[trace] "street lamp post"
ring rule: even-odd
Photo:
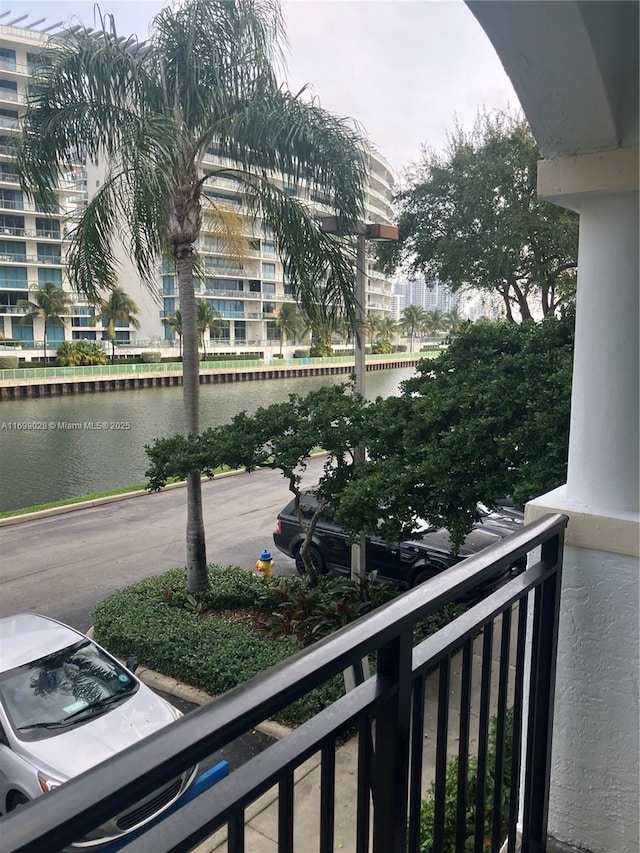
[[[374,223],[353,223],[347,228],[343,227],[338,217],[323,217],[321,225],[323,232],[356,237],[356,335],[355,358],[355,389],[361,396],[365,396],[365,376],[366,372],[365,355],[365,339],[364,328],[366,317],[366,285],[367,279],[366,256],[366,241],[398,241],[398,227]],[[366,536],[361,534],[358,541],[351,547],[351,580],[362,582],[366,577]],[[365,461],[365,446],[359,445],[354,450],[355,461]]]

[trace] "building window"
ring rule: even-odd
[[[162,293],[165,295],[175,295],[175,277],[171,275],[164,275],[162,281]]]
[[[27,289],[27,272],[26,268],[8,267],[0,267],[0,288],[12,288]]]
[[[276,287],[275,283],[263,283],[262,291],[264,295],[267,295],[271,296],[275,295]]]
[[[267,321],[266,326],[266,336],[268,341],[275,341],[279,340],[279,332],[276,326],[275,321]]]
[[[14,340],[19,340],[33,342],[34,338],[33,327],[33,319],[29,317],[25,317],[21,319],[16,318],[12,318],[11,328],[12,326],[11,335]]]
[[[163,303],[164,317],[175,316],[176,306],[176,302],[175,298],[164,298]]]
[[[61,264],[61,251],[59,245],[51,244],[45,244],[37,243],[37,259],[39,263]]]
[[[275,243],[267,241],[262,241],[262,252],[263,256],[273,258],[276,256],[275,249]]]
[[[72,331],[72,340],[81,340],[96,341],[97,336],[95,331],[86,331]]]
[[[60,222],[57,220],[42,218],[35,218],[36,237],[56,239],[60,239]]]
[[[0,48],[0,69],[4,69],[12,71],[16,71],[16,54],[15,50],[4,48]]]
[[[276,267],[275,263],[262,262],[262,278],[264,279],[275,280],[276,276]]]
[[[247,338],[246,331],[246,321],[234,321],[234,338],[236,342],[246,342]]]
[[[5,209],[14,210],[23,210],[23,198],[21,190],[0,189],[0,207]]]
[[[11,260],[26,263],[26,244],[23,242],[17,242],[5,240],[0,240],[0,260]]]
[[[47,342],[53,343],[57,342],[61,342],[65,340],[65,326],[59,321],[53,319],[48,321],[47,326]]]
[[[62,288],[62,270],[56,269],[38,269],[38,283],[41,288],[46,284],[49,283],[55,284],[57,287]]]

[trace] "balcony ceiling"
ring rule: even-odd
[[[529,0],[467,0],[467,4],[493,44],[514,87],[544,157],[550,159],[620,147],[637,146],[639,137],[638,106],[639,97],[638,26],[638,4],[632,0],[533,2]]]

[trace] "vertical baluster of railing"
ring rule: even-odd
[[[368,713],[360,718],[358,730],[358,757],[357,780],[356,827],[356,853],[368,853],[369,849],[370,821],[370,792],[372,784],[372,721]]]
[[[517,820],[519,805],[518,796],[519,792],[522,743],[523,694],[524,682],[525,654],[527,615],[527,597],[518,601],[518,619],[515,678],[514,688],[513,723],[511,754],[510,800],[507,853],[516,853],[517,829]]]
[[[501,844],[501,816],[504,775],[506,713],[507,705],[511,628],[511,609],[502,612],[502,623],[499,674],[498,697],[496,720],[496,744],[493,801],[492,850],[499,851]]]
[[[422,674],[414,681],[412,700],[413,706],[411,728],[411,757],[409,791],[409,824],[408,847],[409,853],[418,853],[420,837],[420,818],[422,798],[422,778],[425,700],[425,678]]]
[[[481,683],[478,740],[478,765],[476,799],[474,849],[478,853],[482,853],[484,846],[484,832],[485,812],[487,757],[492,664],[493,642],[493,621],[485,626],[483,634]]]
[[[535,844],[536,849],[545,850],[548,814],[554,696],[560,598],[562,559],[564,543],[564,528],[559,533],[543,544],[541,551],[541,562],[549,568],[555,567],[555,571],[534,591],[533,620],[525,777],[524,782],[524,796],[522,846],[523,853],[528,853]]]
[[[407,626],[401,634],[378,650],[378,676],[397,685],[397,689],[391,697],[381,704],[376,715],[375,752],[373,786],[374,817],[373,826],[373,853],[405,853],[407,837],[407,815],[410,729],[411,717],[412,645],[412,626]]]
[[[321,752],[321,792],[320,815],[320,853],[333,853],[334,847],[335,788],[335,740],[333,739],[323,746]]]
[[[433,853],[442,853],[444,847],[445,801],[446,789],[447,751],[449,712],[450,669],[450,657],[448,656],[441,660],[439,674],[437,730],[436,741],[434,820],[433,831]]]
[[[228,847],[229,853],[244,853],[245,849],[244,809],[237,809],[233,814],[228,823]]]
[[[464,853],[466,846],[467,814],[468,773],[469,759],[469,743],[472,665],[473,649],[473,639],[464,642],[462,657],[462,669],[460,699],[459,739],[458,760],[457,802],[456,819],[456,853]]]
[[[293,770],[286,772],[279,784],[278,815],[278,853],[293,853],[294,833],[294,779]]]

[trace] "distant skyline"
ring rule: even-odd
[[[510,82],[484,32],[461,0],[421,0],[287,0],[283,5],[289,43],[286,78],[290,90],[297,91],[308,83],[324,109],[353,118],[360,124],[377,150],[387,159],[396,173],[418,160],[422,146],[442,151],[456,119],[467,130],[472,129],[478,110],[518,109],[518,101]],[[47,18],[38,28],[79,19],[90,27],[95,25],[95,3],[83,0],[2,0],[1,12],[12,10],[2,23],[27,15],[16,27]],[[146,38],[150,21],[164,4],[158,0],[104,0],[98,4],[103,12],[113,13],[119,33]]]

